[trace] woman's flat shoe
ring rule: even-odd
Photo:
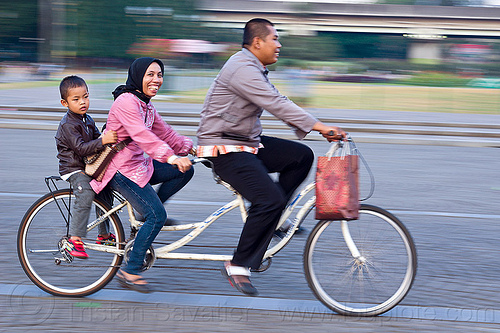
[[[251,274],[249,269],[239,266],[225,265],[221,270],[222,275],[229,280],[230,284],[239,291],[247,295],[252,296],[258,296],[258,291],[252,284],[249,279],[248,282],[236,282],[234,278],[236,276],[244,276],[249,277]]]
[[[145,281],[142,277],[132,280],[128,279],[119,271],[116,275],[116,277],[121,286],[138,292],[145,293],[151,293],[152,291],[148,284],[139,284],[136,282],[141,281]]]

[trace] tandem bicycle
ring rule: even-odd
[[[303,267],[308,285],[318,300],[336,313],[352,316],[377,316],[395,307],[408,293],[415,278],[417,266],[417,255],[414,243],[408,230],[398,218],[382,208],[362,203],[359,212],[359,219],[347,221],[314,220],[315,195],[315,182],[304,187],[288,204],[280,218],[277,229],[285,223],[291,224],[288,230],[279,237],[274,237],[265,254],[262,265],[257,271],[263,271],[270,267],[272,258],[287,245],[302,224],[315,224],[308,237],[303,254]],[[69,237],[69,227],[74,196],[71,188],[58,189],[56,182],[62,179],[56,175],[44,178],[50,192],[37,200],[26,212],[19,227],[17,238],[17,251],[22,268],[33,283],[41,289],[53,295],[79,297],[90,295],[105,287],[113,278],[133,246],[135,234],[143,223],[136,219],[132,205],[119,193],[112,190],[113,206],[95,197],[87,228],[89,234],[83,239],[89,260],[76,260],[63,249]],[[152,267],[157,259],[168,259],[222,261],[231,260],[232,254],[196,253],[181,252],[183,248],[228,212],[236,210],[244,223],[247,215],[247,207],[244,198],[220,178],[211,168],[215,181],[234,193],[235,198],[212,213],[203,221],[162,227],[162,232],[181,231],[182,235],[172,242],[157,248],[150,246],[143,264],[143,271]],[[105,244],[96,243],[99,223],[107,223],[111,232],[116,236],[116,242]],[[119,214],[122,210],[127,215],[131,228],[130,235],[127,239]],[[197,158],[192,161],[210,167],[208,159]]]

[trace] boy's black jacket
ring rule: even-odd
[[[62,175],[70,173],[77,170],[85,170],[85,165],[83,159],[84,157],[98,152],[103,149],[102,141],[99,137],[100,133],[93,119],[87,114],[83,115],[77,114],[68,110],[60,122],[55,138],[58,152],[57,156],[59,160],[59,173]]]

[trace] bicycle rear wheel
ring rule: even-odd
[[[69,213],[74,204],[75,197],[69,189],[62,189],[46,195],[35,202],[26,213],[18,230],[17,243],[18,256],[22,267],[33,283],[43,290],[51,294],[59,296],[84,296],[89,295],[103,288],[114,276],[122,261],[123,256],[118,254],[124,247],[125,238],[123,228],[117,215],[113,214],[103,222],[109,224],[109,229],[116,237],[116,243],[105,245],[96,244],[98,233],[98,226],[87,232],[87,237],[83,239],[89,258],[85,260],[73,258],[62,249],[62,244],[68,237],[68,220],[71,221]],[[94,220],[109,209],[107,204],[96,198],[93,202],[89,220]]]
[[[393,308],[404,298],[410,289],[416,274],[417,262],[417,254],[412,238],[403,224],[393,215],[381,208],[369,205],[361,205],[359,219],[351,221],[319,221],[312,231],[307,241],[304,254],[304,267],[307,281],[315,296],[324,304],[332,310],[343,315],[358,316],[373,316],[381,314]],[[351,250],[346,244],[351,243]]]

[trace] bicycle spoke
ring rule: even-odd
[[[379,314],[389,310],[402,300],[408,291],[413,281],[416,267],[416,253],[411,239],[401,223],[396,219],[380,209],[372,206],[364,205],[365,209],[361,210],[360,219],[347,222],[350,237],[359,252],[360,257],[354,258],[344,238],[339,222],[321,221],[315,228],[309,237],[304,256],[304,265],[308,282],[316,296],[324,303],[333,310],[343,314],[363,316]]]
[[[67,227],[65,217],[69,212],[60,211],[61,206],[72,207],[74,198],[67,190],[61,190],[45,196],[32,206],[24,218],[18,233],[18,253],[22,265],[29,278],[42,289],[55,295],[72,296],[82,296],[97,291],[110,281],[120,264],[123,257],[105,250],[104,245],[90,246],[86,248],[90,259],[83,260],[74,258],[63,250],[61,244],[67,237]],[[116,250],[123,248],[124,238],[123,230],[118,219],[114,217],[106,221],[109,225],[109,231],[117,236],[117,243],[108,247]],[[99,231],[99,226],[88,232],[87,238],[83,239],[85,244],[95,245]],[[103,207],[101,202],[94,200],[90,218],[94,219],[98,213],[102,213]]]

